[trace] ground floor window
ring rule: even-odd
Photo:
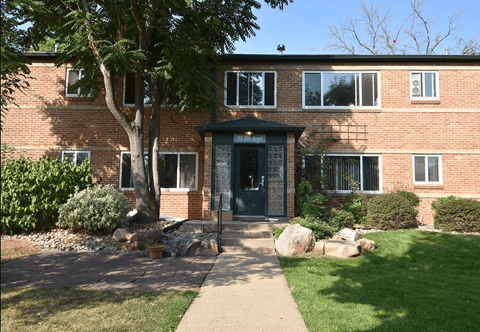
[[[441,183],[441,155],[414,155],[413,157],[414,183]]]
[[[68,162],[73,163],[73,166],[76,166],[81,164],[81,163],[90,159],[90,151],[62,151],[62,162]]]
[[[198,182],[198,153],[194,152],[159,152],[160,177],[161,189],[177,190],[197,190]],[[120,190],[133,190],[133,178],[131,164],[131,156],[130,152],[122,152],[120,159]],[[148,155],[145,153],[145,164],[146,170],[148,173]]]
[[[323,157],[317,156],[305,156],[305,179],[315,183],[322,179],[324,189],[335,191],[341,193],[351,192],[355,188],[368,193],[377,193],[381,192],[381,156],[377,155],[328,155]]]

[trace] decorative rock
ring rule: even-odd
[[[133,210],[127,213],[126,217],[126,221],[130,223],[130,222],[134,222],[138,216],[138,211],[137,209],[133,209]]]
[[[360,246],[366,250],[370,251],[374,251],[374,250],[376,247],[376,243],[372,240],[367,239],[363,238],[356,241],[356,243],[360,245]]]
[[[355,242],[358,238],[358,233],[354,230],[347,228],[345,228],[336,233],[344,240],[349,241]]]
[[[296,255],[304,253],[311,251],[314,247],[315,243],[315,237],[313,231],[298,224],[294,224],[288,226],[283,232],[280,236],[278,240],[275,245],[278,252],[282,255],[287,257]]]
[[[168,244],[164,244],[164,248],[162,253],[162,257],[176,257],[180,255],[179,251],[174,247]]]
[[[136,232],[138,233],[134,233],[130,240],[129,244],[127,246],[127,250],[145,250],[147,247],[146,233],[142,232]]]
[[[334,240],[343,240],[341,236],[337,234],[334,234],[331,239]]]
[[[201,247],[197,250],[196,255],[199,256],[215,256],[219,254],[218,249],[218,245],[216,241],[212,239],[209,240],[205,240],[201,242]]]
[[[161,229],[157,229],[155,230],[149,231],[146,235],[146,240],[147,244],[153,244],[158,240],[156,239],[160,239],[163,233]]]
[[[313,250],[314,253],[323,254],[324,254],[324,248],[325,246],[324,242],[317,242],[316,241],[315,246]]]
[[[324,247],[324,254],[335,257],[343,258],[354,257],[360,255],[360,245],[354,242],[349,241],[335,240],[323,240],[319,243],[323,243]]]

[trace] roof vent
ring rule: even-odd
[[[445,48],[445,55],[449,55],[449,48],[447,45]]]
[[[282,55],[285,50],[285,46],[283,44],[279,44],[277,47],[278,52],[279,50],[279,55]]]

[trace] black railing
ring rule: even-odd
[[[223,194],[220,194],[219,202],[218,206],[217,217],[218,224],[217,233],[217,241],[219,248],[222,235],[222,222],[223,212],[222,208],[223,204]]]

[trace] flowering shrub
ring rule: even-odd
[[[112,232],[115,228],[124,226],[126,221],[126,215],[131,209],[130,202],[123,194],[119,192],[111,185],[104,186],[106,187],[93,186],[78,192],[59,208],[59,218],[56,226],[63,228],[70,228],[74,230],[82,230]]]

